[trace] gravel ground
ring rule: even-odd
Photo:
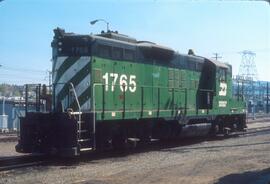
[[[166,143],[156,146],[151,145],[147,148],[137,151],[133,151],[129,154],[117,156],[113,153],[107,153],[103,155],[90,155],[72,162],[63,160],[43,166],[37,166],[0,172],[0,183],[63,183],[96,184],[120,184],[124,183],[133,184],[150,184],[154,183],[183,184],[266,184],[270,181],[270,122],[249,123],[250,133],[237,137],[220,140],[213,140],[203,141],[193,140],[186,143]],[[14,151],[15,142],[0,143],[0,158],[6,155],[18,155]]]
[[[0,133],[0,142],[8,142],[17,141],[18,140],[17,135],[16,133],[8,134],[6,134]]]
[[[13,156],[19,156],[23,154],[21,154],[16,152],[15,149],[15,145],[18,143],[15,141],[19,140],[17,138],[17,134],[13,133],[15,134],[0,134],[0,159],[3,158]]]

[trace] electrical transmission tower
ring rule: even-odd
[[[253,81],[258,81],[258,75],[256,66],[255,62],[255,58],[256,54],[254,52],[246,50],[245,50],[241,52],[242,58],[240,66],[239,71],[237,78],[237,82],[239,83],[240,81],[242,84],[242,88],[244,89],[243,93],[244,97],[249,105],[248,106],[253,109],[248,110],[251,111],[253,114],[254,119],[255,117],[255,104],[257,104],[259,95],[257,94],[258,88],[255,82]]]
[[[256,54],[255,53],[251,51],[246,50],[242,52],[241,51],[242,56],[242,60],[240,65],[239,72],[238,74],[240,78],[247,80],[256,81],[258,80],[258,75],[255,62],[255,58]]]

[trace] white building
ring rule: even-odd
[[[0,130],[1,132],[5,132],[8,131],[8,115],[0,115]]]

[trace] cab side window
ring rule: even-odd
[[[225,82],[226,80],[226,76],[227,72],[226,69],[222,68],[220,68],[219,71],[219,79],[221,82]]]

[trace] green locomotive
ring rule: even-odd
[[[120,148],[125,147],[129,141],[151,141],[151,139],[167,139],[190,136],[200,136],[210,134],[224,134],[235,131],[243,131],[246,126],[245,102],[239,93],[236,99],[232,93],[232,65],[222,63],[215,60],[197,56],[191,51],[187,55],[178,53],[171,49],[148,41],[139,41],[130,37],[110,31],[95,35],[82,35],[71,33],[67,33],[62,29],[58,28],[54,30],[55,35],[52,43],[53,55],[52,79],[53,77],[52,111],[47,113],[36,112],[26,114],[25,118],[21,118],[21,130],[19,143],[16,147],[17,152],[36,152],[55,153],[63,155],[78,155],[83,152],[111,148],[109,147]]]

